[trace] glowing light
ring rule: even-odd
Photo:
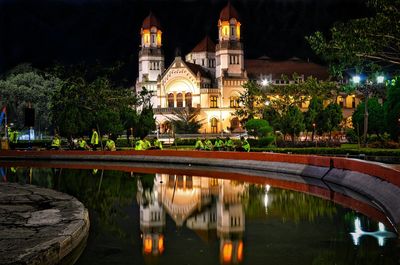
[[[163,253],[164,249],[164,240],[163,236],[160,236],[158,240],[158,247],[159,253]]]
[[[242,25],[238,22],[236,26],[236,31],[237,37],[239,40],[241,35],[239,34],[241,34],[240,31],[240,25]]]
[[[367,232],[362,230],[361,226],[361,222],[359,218],[354,219],[354,226],[355,232],[350,233],[353,239],[354,246],[355,245],[359,245],[360,243],[360,238],[363,236],[371,236],[376,238],[379,246],[384,246],[386,238],[395,238],[397,237],[395,233],[388,231],[385,230],[385,228],[384,224],[380,223],[378,225],[379,228],[378,231],[372,232]]]
[[[266,86],[270,83],[269,82],[267,79],[263,79],[261,83],[262,83],[262,86]]]
[[[240,241],[238,246],[237,253],[237,259],[240,263],[243,259],[243,243],[244,242]]]
[[[385,76],[378,76],[377,78],[377,82],[378,84],[382,84],[383,83],[385,78],[383,77]]]
[[[225,243],[223,247],[223,261],[226,262],[230,262],[232,258],[232,243]]]
[[[149,237],[146,237],[144,241],[144,251],[146,254],[150,254],[152,251],[152,239],[149,235]]]
[[[352,79],[353,83],[358,84],[360,83],[361,79],[362,78],[358,75],[355,76],[354,75]]]

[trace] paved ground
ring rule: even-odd
[[[89,223],[88,212],[81,202],[70,196],[53,190],[45,189],[29,185],[21,185],[14,183],[0,183],[0,264],[38,264],[43,265],[52,264],[56,264],[70,253],[78,246],[86,241],[89,229]]]

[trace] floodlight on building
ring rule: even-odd
[[[261,82],[262,86],[267,86],[269,83],[270,82],[266,79],[263,79]]]
[[[354,84],[359,84],[361,81],[361,77],[358,75],[354,76],[353,75],[352,80]]]
[[[384,76],[380,75],[379,77],[378,75],[376,79],[378,84],[382,84],[384,82],[385,78]]]

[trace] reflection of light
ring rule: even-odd
[[[163,236],[160,236],[158,240],[158,249],[160,254],[163,253],[164,249],[164,240]]]
[[[385,239],[390,238],[395,238],[397,234],[391,233],[393,232],[386,231],[385,227],[383,223],[378,223],[379,230],[375,232],[367,232],[362,230],[361,226],[361,222],[359,218],[354,219],[354,224],[355,232],[350,233],[353,239],[354,245],[359,245],[361,236],[371,236],[376,238],[379,246],[384,246],[385,242]]]
[[[238,246],[237,253],[237,259],[240,263],[243,259],[243,243],[244,242],[240,241]]]
[[[232,243],[225,243],[223,247],[223,261],[226,262],[230,262],[232,257]]]
[[[151,236],[147,237],[146,236],[144,243],[144,251],[146,254],[150,254],[152,251],[152,240]]]
[[[264,203],[266,213],[268,213],[268,204],[269,200],[268,193],[270,189],[270,185],[267,184],[265,187]]]
[[[268,184],[265,186],[266,192],[269,192],[270,188],[270,185]]]

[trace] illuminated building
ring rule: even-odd
[[[326,67],[294,58],[284,61],[273,61],[266,57],[262,57],[258,59],[245,59],[242,38],[240,17],[234,7],[229,3],[222,10],[217,22],[218,32],[218,40],[216,44],[208,37],[203,38],[184,59],[177,55],[169,67],[165,68],[162,47],[162,38],[161,25],[152,13],[142,23],[141,34],[142,42],[139,54],[139,74],[136,84],[136,91],[139,92],[144,87],[154,93],[151,101],[155,115],[156,121],[162,133],[168,130],[168,121],[174,117],[174,113],[190,108],[200,108],[199,119],[204,121],[201,133],[237,132],[242,130],[238,120],[232,115],[239,106],[238,98],[245,89],[241,86],[250,79],[261,81],[264,86],[269,83],[286,85],[287,80],[282,79],[283,74],[290,78],[295,72],[301,80],[293,80],[288,82],[300,82],[309,76],[313,76],[321,80],[326,80],[329,75]],[[356,97],[342,95],[336,100],[344,107],[344,117],[350,116],[359,101]],[[307,107],[307,103],[301,106],[304,111]]]

